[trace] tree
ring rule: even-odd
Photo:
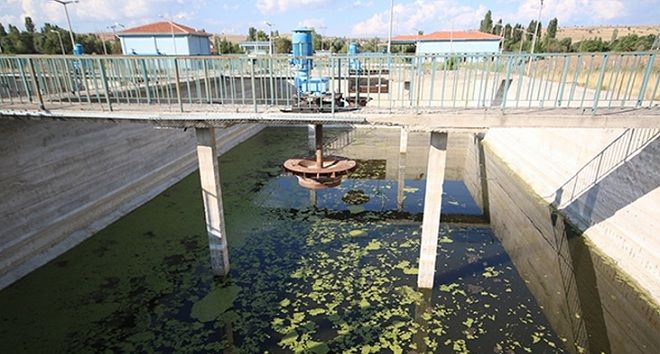
[[[256,40],[259,41],[267,41],[269,40],[269,36],[263,31],[262,30],[258,30],[256,34]]]
[[[505,39],[511,39],[512,37],[512,29],[513,29],[511,25],[507,23],[504,28],[504,33],[503,35]]]
[[[502,30],[503,32],[503,28],[502,19],[499,19],[495,26],[494,26],[492,30],[492,34],[498,35],[502,36],[503,35]]]
[[[250,27],[248,31],[248,35],[246,38],[247,41],[256,41],[257,39],[257,29],[253,27]]]
[[[35,33],[35,26],[31,18],[32,17],[27,16],[24,21],[26,30],[29,33]]]
[[[481,21],[480,26],[480,31],[486,33],[491,33],[493,29],[492,13],[489,9],[485,15],[484,20]]]
[[[558,26],[558,20],[557,18],[553,18],[549,23],[548,25],[547,32],[547,37],[550,39],[555,39],[556,37],[557,30]]]
[[[346,41],[345,39],[339,38],[335,38],[330,44],[330,49],[332,53],[344,53],[346,52],[345,48],[347,48]]]
[[[283,37],[277,37],[273,39],[274,52],[277,54],[286,54],[291,53],[292,47],[292,43],[290,39]]]

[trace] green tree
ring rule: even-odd
[[[248,35],[246,38],[247,41],[256,41],[257,39],[257,29],[253,27],[249,27],[248,34]]]
[[[511,39],[512,37],[512,31],[513,29],[511,25],[507,23],[504,28],[504,38],[507,39]]]
[[[547,33],[547,37],[550,39],[555,39],[556,37],[557,30],[558,26],[558,20],[557,18],[553,18],[548,24]]]
[[[273,42],[274,50],[276,54],[286,54],[291,53],[292,47],[292,43],[290,39],[283,37],[277,37],[272,40],[274,41]]]
[[[26,30],[29,33],[35,33],[35,26],[31,18],[32,17],[27,16],[24,21]]]
[[[489,9],[485,15],[484,20],[481,21],[480,26],[480,31],[486,33],[491,33],[493,28],[492,13]]]
[[[503,35],[502,30],[503,32],[503,28],[502,19],[499,19],[495,26],[494,26],[492,30],[492,34],[499,35]]]
[[[259,41],[267,41],[269,40],[269,36],[263,31],[262,30],[258,30],[256,34],[256,40]]]

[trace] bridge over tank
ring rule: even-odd
[[[239,124],[256,123],[268,125],[319,124],[401,126],[400,152],[406,152],[408,131],[419,130],[431,133],[418,283],[420,287],[432,287],[445,165],[448,131],[505,127],[660,128],[659,88],[660,84],[660,65],[654,52],[641,53],[501,54],[471,54],[410,56],[388,55],[314,57],[313,77],[328,76],[332,103],[317,109],[323,112],[287,113],[282,111],[300,108],[294,81],[295,72],[286,56],[147,57],[137,56],[0,56],[0,119],[19,119],[111,121],[118,123],[148,123],[160,126],[196,129],[198,158],[213,271],[219,275],[227,274],[229,266],[227,251],[214,129]],[[334,99],[339,95],[346,99],[348,107],[338,107]],[[357,58],[362,63],[359,71],[351,70],[350,61]],[[366,101],[365,107],[351,107],[350,102]]]
[[[659,127],[659,106],[660,64],[654,52],[641,53],[502,54],[473,54],[410,56],[386,55],[313,57],[315,65],[312,76],[327,76],[332,96],[340,95],[351,100],[367,100],[366,106],[351,112],[333,103],[319,109],[325,113],[286,114],[281,110],[296,108],[294,78],[295,72],[289,64],[289,56],[144,57],[140,56],[0,56],[0,114],[3,118],[64,119],[104,119],[119,122],[149,122],[160,125],[188,127],[217,126],[259,122],[265,124],[313,124],[317,123],[399,125],[414,130],[480,129],[494,127]],[[351,70],[350,60],[361,60],[361,71]]]

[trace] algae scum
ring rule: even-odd
[[[383,178],[384,160],[363,161],[364,167],[338,188],[315,194],[298,187],[295,178],[280,176],[279,163],[306,148],[306,129],[268,129],[221,157],[221,175],[230,248],[231,274],[225,281],[211,277],[198,177],[195,173],[83,243],[8,288],[0,292],[0,352],[232,352],[351,352],[355,353],[406,352],[563,352],[563,341],[555,335],[498,241],[488,227],[442,224],[439,244],[435,288],[431,291],[416,290],[417,259],[419,252],[425,180],[406,180],[403,209],[397,209],[397,182]],[[479,210],[459,182],[447,182],[443,213],[478,214]]]

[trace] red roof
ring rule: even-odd
[[[211,35],[203,31],[199,31],[193,28],[173,22],[166,21],[162,21],[127,29],[119,33],[119,35],[127,35],[150,34],[172,34],[173,31],[175,35],[176,34],[185,34],[201,36],[209,36]]]
[[[392,41],[408,42],[425,41],[439,41],[462,40],[501,40],[500,36],[478,31],[456,31],[452,32],[448,31],[439,31],[424,35],[402,35],[393,37]]]

